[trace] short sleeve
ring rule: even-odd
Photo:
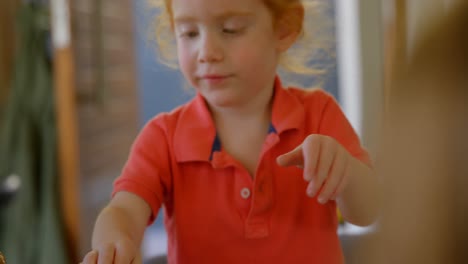
[[[319,128],[319,134],[326,135],[332,137],[336,140],[353,156],[371,167],[373,166],[368,152],[362,146],[359,138],[357,134],[341,109],[334,97],[324,92],[322,92],[324,105]]]
[[[163,122],[157,117],[148,123],[142,130],[133,144],[127,161],[123,169],[121,174],[114,183],[113,196],[118,192],[124,191],[132,193],[140,197],[148,203],[152,210],[152,214],[148,224],[150,224],[154,221],[161,206],[167,199],[171,185],[170,153],[168,145],[167,134],[165,131]]]

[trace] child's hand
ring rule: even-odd
[[[141,255],[139,251],[140,245],[144,235],[144,232],[151,214],[151,208],[143,199],[134,194],[123,191],[117,193],[112,199],[109,205],[104,208],[100,213],[96,221],[93,233],[92,242],[93,251],[89,252],[83,260],[83,264],[141,264]]]
[[[318,201],[324,205],[330,199],[335,200],[341,193],[347,184],[348,166],[352,157],[345,148],[340,145],[336,140],[330,137],[316,134],[312,134],[307,137],[302,144],[295,149],[278,157],[277,161],[280,166],[297,166],[303,168],[304,172],[304,179],[309,182],[307,189],[307,195],[313,197],[318,194]]]
[[[100,247],[99,250],[93,250],[88,253],[84,258],[82,264],[131,264],[140,264],[142,263],[140,254],[137,249],[132,242],[128,241],[122,241],[117,243],[109,243]]]

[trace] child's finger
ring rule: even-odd
[[[115,251],[115,247],[113,244],[109,244],[104,246],[99,249],[98,260],[98,264],[113,264]]]
[[[137,254],[137,255],[133,260],[131,263],[132,264],[142,264],[143,262],[142,263],[142,258],[141,254]]]
[[[318,161],[320,151],[321,147],[321,136],[317,135],[311,135],[306,138],[306,139],[303,144],[304,168],[304,174],[303,176],[306,181],[310,181],[314,178]]]
[[[132,253],[127,251],[121,250],[123,251],[116,251],[114,262],[114,264],[127,264],[134,263],[133,260],[135,258],[134,254],[130,254]]]
[[[342,177],[340,182],[338,185],[337,190],[336,188],[334,195],[333,193],[332,199],[335,200],[344,190],[348,182],[348,175],[347,171],[349,163],[349,159],[348,159],[345,165],[345,168],[343,173],[343,177]]]
[[[94,250],[86,254],[83,260],[82,264],[97,264],[98,256],[98,255],[97,251],[94,251]]]
[[[278,165],[286,167],[287,166],[296,166],[303,167],[304,163],[303,153],[302,149],[302,145],[300,145],[293,150],[285,154],[281,155],[277,157],[277,161]]]
[[[116,247],[114,260],[114,264],[126,264],[135,263],[132,261],[136,258],[136,253],[132,245],[130,245],[127,243],[118,243]]]
[[[339,185],[344,175],[346,162],[346,154],[342,151],[338,150],[329,174],[327,179],[325,182],[323,187],[318,196],[318,203],[324,204],[329,201],[336,192]]]
[[[318,162],[315,177],[312,178],[311,183],[313,183],[308,190],[309,196],[314,197],[322,186],[328,175],[336,153],[336,149],[331,141],[326,140],[321,142],[320,153],[318,158]]]

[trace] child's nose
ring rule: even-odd
[[[222,44],[218,38],[217,40],[217,37],[210,34],[205,34],[202,39],[201,46],[199,52],[199,62],[204,63],[209,63],[221,61],[223,58],[223,53]]]

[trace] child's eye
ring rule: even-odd
[[[196,31],[186,31],[188,32],[185,32],[181,35],[184,37],[190,38],[194,38],[198,36],[198,32]]]
[[[240,33],[239,32],[240,30],[233,28],[223,28],[223,33],[232,34]]]

